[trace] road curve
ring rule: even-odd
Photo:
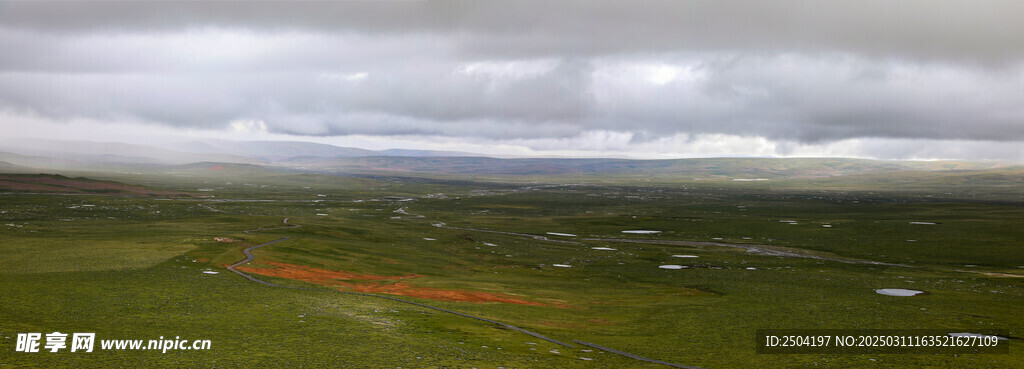
[[[295,224],[289,224],[288,221],[291,218],[284,218],[283,223],[286,225],[281,227],[265,228],[259,228],[247,230],[244,230],[243,233],[249,234],[252,232],[275,230],[301,227],[301,225]],[[252,248],[264,246],[260,245],[258,246]],[[273,241],[276,242],[278,241]]]
[[[260,280],[249,275],[241,272],[235,269],[237,267],[251,262],[256,257],[251,252],[252,250],[290,239],[287,237],[243,249],[243,253],[247,257],[243,260],[229,266],[225,268],[252,281],[266,285],[276,287],[284,287]]]

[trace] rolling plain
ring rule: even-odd
[[[867,162],[819,175],[828,160],[780,161],[790,167],[765,172],[766,162],[709,161],[719,169],[691,168],[672,173],[601,169],[571,170],[553,165],[532,173],[484,164],[488,171],[408,170],[411,159],[352,159],[357,163],[396,160],[404,169],[381,171],[380,166],[286,169],[246,164],[202,163],[156,169],[58,170],[35,171],[11,164],[0,177],[0,366],[5,367],[444,367],[663,367],[578,343],[590,343],[656,360],[704,368],[769,367],[936,367],[1018,368],[1024,365],[1023,338],[1024,266],[1024,176],[1019,168],[930,167],[901,167]],[[946,355],[756,354],[755,330],[780,329],[946,329],[956,333],[998,329],[1008,334],[1009,354]],[[21,353],[12,351],[18,332],[95,332],[98,339],[154,339],[161,336],[212,340],[210,351],[98,351],[90,353]],[[258,284],[226,268],[247,258],[242,249],[264,244],[237,271],[273,285]],[[904,289],[924,291],[916,296],[888,296],[875,290]],[[432,159],[453,168],[470,159]],[[417,304],[488,319],[482,321]]]

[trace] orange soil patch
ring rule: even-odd
[[[310,267],[306,266],[267,261],[262,264],[274,266],[278,268],[263,268],[241,267],[235,268],[237,269],[258,274],[283,278],[294,279],[321,284],[335,284],[333,283],[322,283],[325,282],[332,282],[336,280],[399,280],[405,278],[410,278],[419,277],[422,275],[390,276],[382,276],[353,273],[339,270],[335,271]]]
[[[225,168],[221,165],[217,165],[215,166],[213,166],[206,169],[210,170],[221,170]]]
[[[538,306],[545,306],[542,303],[524,300],[501,294],[483,292],[439,289],[438,288],[418,287],[410,286],[399,282],[394,284],[380,285],[356,284],[342,283],[344,289],[348,289],[360,292],[392,294],[436,300],[470,302],[474,303],[493,302],[507,303]]]
[[[489,302],[495,302],[519,304],[537,306],[545,306],[545,304],[521,299],[508,295],[493,293],[457,290],[449,290],[436,288],[411,286],[401,282],[401,279],[423,277],[423,275],[383,276],[352,273],[340,270],[335,271],[305,266],[274,262],[263,263],[277,268],[257,268],[241,266],[235,269],[256,274],[300,280],[316,284],[340,286],[342,290],[348,290],[357,292],[390,294],[438,300],[480,303]],[[365,281],[397,281],[394,283],[369,283]]]

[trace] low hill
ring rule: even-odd
[[[13,164],[6,161],[0,161],[0,173],[25,173],[29,172],[38,171],[32,168],[24,166]]]
[[[12,165],[34,168],[59,170],[68,169],[75,169],[83,167],[84,163],[72,160],[39,156],[25,155],[8,152],[0,152],[0,160],[8,163]]]
[[[98,180],[81,177],[75,178],[66,177],[61,175],[43,174],[0,174],[0,192],[60,193],[75,194],[98,194],[144,196],[169,196],[173,197],[186,196],[191,196],[191,194],[181,192],[158,190],[136,185],[131,185],[113,181]]]

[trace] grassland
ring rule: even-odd
[[[582,340],[661,360],[709,368],[760,367],[951,367],[1014,368],[1022,366],[1024,279],[985,273],[1024,274],[1024,253],[1020,246],[1024,209],[1013,193],[982,200],[965,194],[984,192],[985,183],[923,184],[911,190],[871,178],[758,182],[704,181],[643,183],[606,177],[600,183],[562,178],[532,185],[500,178],[341,177],[281,172],[209,171],[203,166],[174,173],[71,173],[190,195],[179,197],[7,193],[0,195],[0,295],[0,363],[8,367],[81,366],[211,367],[292,366],[371,367],[657,367],[584,347],[567,348],[482,322],[388,300],[330,292],[335,290],[374,292],[512,324],[563,341]],[[754,353],[754,330],[767,328],[935,328],[958,332],[1000,328],[1011,337],[1009,355],[761,355]],[[99,339],[152,339],[163,336],[213,340],[213,350],[176,352],[13,353],[17,332],[96,332]],[[831,259],[883,262],[900,266],[757,254],[735,247],[620,242],[615,239],[716,242],[764,247]],[[242,259],[241,248],[286,237],[290,239],[257,250],[247,273],[277,284],[316,290],[269,288],[225,271],[224,266]],[[874,289],[909,288],[927,292],[915,297],[882,296]],[[280,227],[283,217],[303,227],[244,233],[250,229]],[[466,296],[499,296],[520,302],[483,302]],[[622,230],[659,230],[659,234],[623,234]],[[556,243],[511,233],[545,236]],[[658,268],[668,264],[688,267],[676,270]],[[315,278],[332,273],[348,279]],[[573,233],[576,237],[553,236],[546,233]]]

